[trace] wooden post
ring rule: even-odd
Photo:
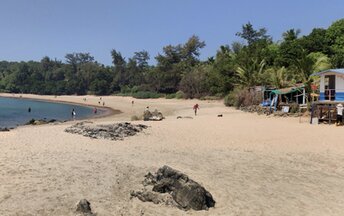
[[[331,116],[331,106],[329,103],[328,108],[328,125],[332,124],[331,123],[331,119],[332,121]]]
[[[312,120],[314,115],[314,103],[312,103],[311,108],[311,115],[310,124],[312,124]],[[318,119],[318,121],[319,121],[319,120]]]

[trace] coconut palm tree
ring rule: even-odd
[[[264,59],[259,62],[258,61],[257,59],[252,59],[244,64],[238,66],[236,72],[239,78],[239,82],[242,86],[247,87],[251,87],[260,84],[261,78],[262,75],[265,69],[266,63]]]
[[[267,70],[266,72],[268,77],[266,78],[268,79],[270,84],[277,88],[282,88],[289,87],[293,83],[295,82],[289,71],[284,67],[277,68],[273,67],[268,69]]]

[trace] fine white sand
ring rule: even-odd
[[[74,208],[77,201],[83,198],[90,200],[93,211],[100,215],[274,215],[343,215],[344,203],[344,127],[336,127],[332,125],[310,125],[305,118],[301,124],[298,118],[282,118],[262,116],[241,112],[224,106],[221,101],[171,100],[161,99],[135,100],[134,107],[131,103],[132,98],[108,96],[102,98],[106,106],[121,110],[121,114],[91,120],[97,123],[110,123],[128,121],[133,114],[140,115],[147,105],[153,111],[156,107],[166,115],[166,119],[160,122],[132,122],[146,124],[150,126],[145,132],[121,141],[97,140],[77,135],[65,133],[64,129],[76,122],[69,122],[57,125],[27,126],[0,133],[0,215],[75,215]],[[136,199],[130,199],[130,191],[141,188],[141,182],[148,171],[153,172],[163,165],[168,165],[185,173],[209,190],[216,201],[216,206],[208,211],[184,211],[171,207],[142,202]],[[87,101],[83,102],[83,96],[60,96],[56,98],[48,96],[23,95],[23,97],[65,101],[97,105],[100,97],[87,96]],[[196,103],[200,104],[199,115],[191,119],[176,119],[176,116],[193,116],[192,106]],[[222,119],[216,116],[223,113]]]

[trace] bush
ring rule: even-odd
[[[175,93],[173,94],[168,94],[164,97],[167,99],[172,99],[176,98],[176,94]]]
[[[182,99],[186,97],[184,93],[184,92],[179,90],[179,91],[174,94],[176,95],[175,98],[178,99]]]
[[[222,97],[216,95],[214,96],[205,96],[200,98],[200,100],[220,100]]]
[[[130,91],[131,94],[137,93],[140,89],[138,86],[133,86]]]
[[[299,112],[299,105],[297,103],[293,103],[289,105],[290,109],[289,110],[290,113],[295,113]]]
[[[132,94],[133,97],[139,99],[155,98],[160,98],[162,95],[156,92],[144,91],[139,91],[137,92]]]
[[[120,93],[123,94],[128,94],[132,93],[131,90],[132,89],[128,86],[122,86],[120,89]]]
[[[226,106],[233,106],[237,108],[244,106],[259,105],[262,99],[262,93],[249,89],[245,88],[241,89],[242,88],[236,88],[225,97],[224,102]]]
[[[236,95],[234,91],[231,92],[227,95],[225,96],[224,100],[224,104],[227,106],[232,106],[237,107],[236,104],[237,99]]]

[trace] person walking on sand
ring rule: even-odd
[[[199,109],[199,105],[197,104],[196,103],[193,107],[194,113],[195,111],[195,117],[197,114],[197,110]]]
[[[338,103],[336,107],[337,109],[337,113],[336,126],[338,126],[342,124],[342,121],[343,117],[342,119],[343,113],[343,106],[340,102],[339,105]]]

